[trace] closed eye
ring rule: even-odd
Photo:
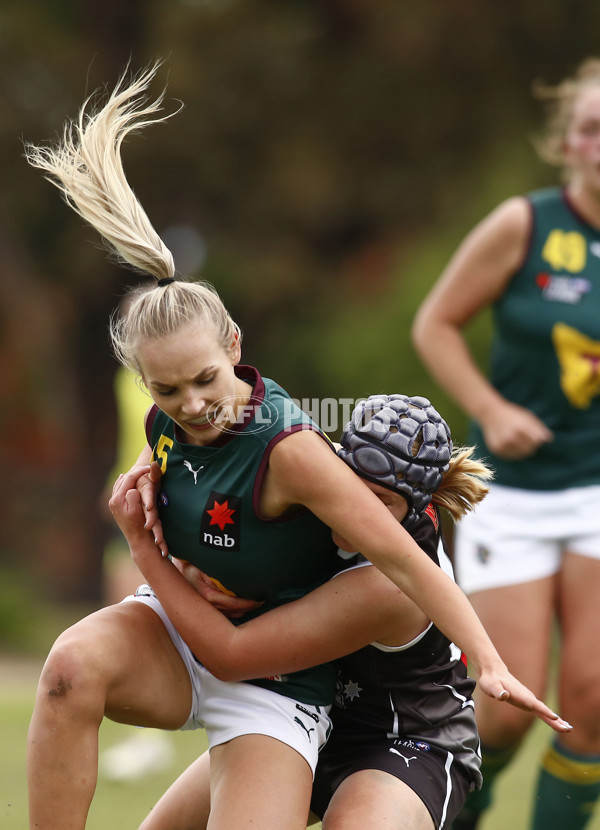
[[[176,389],[159,389],[155,387],[153,391],[157,395],[163,397],[168,397],[174,394],[175,390]]]

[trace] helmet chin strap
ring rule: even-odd
[[[341,437],[341,447],[337,454],[362,477],[403,495],[408,503],[410,509],[402,524],[406,526],[415,522],[426,508],[440,485],[443,475],[448,468],[452,452],[452,442],[449,427],[427,398],[397,395],[374,395],[357,405]]]

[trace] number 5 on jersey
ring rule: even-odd
[[[166,471],[168,455],[173,446],[173,440],[167,437],[162,433],[156,447],[152,455],[152,460],[157,462],[161,469],[162,474],[164,475]]]

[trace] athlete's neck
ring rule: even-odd
[[[566,196],[574,209],[587,223],[600,231],[600,192],[593,191],[581,184],[574,182],[570,182],[565,189]]]

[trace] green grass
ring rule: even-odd
[[[41,664],[0,659],[0,731],[2,746],[0,757],[0,829],[5,830],[23,830],[27,825],[27,808],[25,774],[25,739],[34,699],[36,680]],[[104,830],[111,825],[126,830],[136,828],[160,795],[174,779],[206,746],[204,732],[169,733],[174,752],[173,762],[167,770],[148,776],[140,781],[117,783],[100,777],[87,826],[88,830]],[[498,783],[495,805],[481,825],[481,830],[526,830],[538,760],[551,734],[550,729],[538,722],[519,756]],[[105,721],[101,730],[101,750],[138,733],[136,729]],[[586,830],[600,830],[599,812]]]
[[[5,664],[0,659],[0,730],[3,751],[0,756],[0,827],[4,830],[23,830],[27,825],[27,800],[25,776],[25,748],[26,734],[34,700],[36,680],[29,664],[22,667],[12,662]],[[104,830],[108,827],[136,828],[158,798],[183,769],[206,748],[205,734],[201,731],[194,733],[170,733],[169,737],[175,752],[174,761],[166,771],[146,776],[145,780],[122,783],[110,781],[100,776],[87,827],[91,830]],[[133,728],[105,721],[102,726],[100,736],[101,751],[140,732]]]
[[[533,792],[537,777],[537,766],[553,733],[544,723],[537,722],[514,761],[498,781],[495,792],[494,804],[477,830],[530,830],[528,820],[532,810]],[[600,813],[598,810],[586,830],[600,830]]]

